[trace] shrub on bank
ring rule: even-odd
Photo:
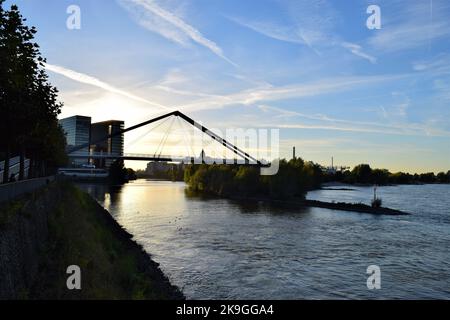
[[[185,168],[185,181],[189,186],[192,191],[207,193],[221,196],[242,197],[262,197],[275,199],[300,198],[304,198],[306,191],[319,187],[322,181],[322,172],[319,166],[310,162],[305,162],[299,158],[288,161],[281,159],[278,174],[271,176],[261,176],[258,168],[250,166],[228,165],[191,165]]]

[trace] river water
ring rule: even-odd
[[[388,298],[401,299],[450,299],[450,185],[391,186],[378,188],[378,196],[383,199],[383,206],[410,212],[410,216],[378,216],[317,208],[302,209],[273,207],[263,203],[245,204],[224,199],[208,199],[187,195],[185,184],[162,181],[137,180],[120,187],[109,187],[93,184],[79,185],[99,201],[134,237],[152,256],[172,283],[180,287],[189,299],[380,299]],[[373,188],[351,186],[352,190],[318,190],[308,194],[308,199],[369,203],[373,195]],[[381,290],[368,290],[366,269],[371,265],[378,265],[381,271]]]

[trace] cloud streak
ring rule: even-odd
[[[317,130],[323,130],[347,132],[367,133],[385,135],[412,136],[429,136],[450,137],[450,131],[437,128],[436,124],[431,122],[419,123],[396,123],[374,122],[350,120],[333,118],[322,114],[307,114],[266,105],[261,105],[257,107],[264,112],[263,116],[259,115],[255,118],[245,118],[245,120],[234,120],[230,123],[224,123],[221,125],[238,126],[247,127],[251,125],[262,128],[267,128]],[[270,122],[262,122],[262,119],[270,119]],[[249,124],[254,122],[256,124]]]
[[[156,103],[115,87],[94,77],[81,73],[75,71],[64,67],[50,64],[46,63],[45,68],[49,71],[63,76],[69,79],[85,84],[97,87],[109,92],[117,94],[131,99],[140,102],[165,110],[169,110],[169,108],[163,105]]]
[[[377,62],[377,59],[374,57],[368,54],[363,52],[361,46],[356,44],[347,42],[343,42],[341,46],[347,49],[353,54],[357,56],[365,59],[374,64]]]
[[[316,82],[298,84],[275,87],[258,87],[231,94],[205,99],[201,99],[182,106],[183,110],[195,111],[209,109],[219,109],[229,105],[250,105],[266,101],[282,100],[315,96],[346,90],[352,89],[358,86],[366,85],[396,80],[407,77],[409,75],[387,75],[385,76],[360,76],[331,78]]]
[[[381,29],[377,32],[369,39],[368,44],[374,48],[383,52],[388,53],[398,52],[423,47],[431,49],[431,45],[438,40],[442,40],[450,36],[450,25],[448,17],[450,10],[450,6],[448,1],[435,1],[410,1],[406,6],[404,2],[394,1],[387,2],[381,6],[391,10],[384,10],[385,14],[384,22]]]
[[[133,10],[132,6],[138,7],[144,10],[144,15],[141,14],[138,21],[141,25],[154,32],[156,32],[170,40],[182,44],[186,43],[183,38],[187,37],[196,43],[208,49],[216,55],[232,65],[236,67],[235,63],[225,56],[222,49],[213,41],[207,38],[198,30],[171,12],[168,11],[159,6],[152,0],[121,0],[120,3],[124,5],[129,10]]]
[[[241,26],[270,38],[280,41],[306,46],[316,53],[318,56],[322,56],[321,50],[333,47],[340,47],[345,49],[350,53],[360,58],[367,60],[373,64],[376,63],[376,58],[364,52],[360,45],[341,40],[339,36],[335,34],[334,29],[339,19],[339,15],[327,1],[319,0],[311,1],[292,1],[288,6],[288,11],[296,13],[286,19],[292,23],[286,24],[282,24],[271,21],[251,21],[234,17],[227,17],[228,19]]]
[[[317,55],[321,55],[319,51],[315,49],[313,45],[317,41],[318,32],[313,32],[295,27],[282,26],[268,22],[253,22],[245,21],[241,19],[234,17],[228,17],[229,20],[234,22],[239,25],[246,28],[270,38],[280,41],[307,46],[317,54]]]
[[[313,123],[291,123],[272,124],[276,127],[290,129],[316,129],[353,132],[373,133],[412,136],[450,136],[450,132],[431,127],[427,124],[411,123],[410,124],[406,123],[394,124],[360,121],[354,121],[342,119],[331,118],[325,115],[309,115],[293,111],[285,110],[280,108],[263,105],[265,106],[259,106],[262,110],[275,112],[287,120],[291,120],[295,117],[301,118],[309,120],[313,120]]]

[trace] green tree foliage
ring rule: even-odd
[[[35,28],[27,26],[16,5],[5,11],[3,7],[4,0],[0,0],[0,137],[0,154],[7,164],[11,156],[21,155],[21,177],[24,178],[23,163],[26,156],[31,159],[34,175],[46,174],[48,170],[66,162],[65,151],[65,137],[56,120],[62,106],[57,100],[57,90],[48,81],[48,77],[45,71],[45,59],[41,56],[38,45],[34,42]],[[8,180],[8,164],[4,174],[4,182]]]
[[[429,173],[420,174],[420,182],[425,183],[432,183],[436,182],[436,177],[434,173],[433,172],[429,172]]]
[[[402,172],[392,173],[385,169],[373,169],[367,164],[358,165],[351,171],[338,172],[334,174],[326,174],[319,165],[310,162],[306,162],[300,158],[296,158],[289,161],[281,160],[278,173],[272,176],[260,176],[258,168],[247,166],[207,165],[190,165],[185,167],[184,174],[184,179],[192,191],[200,192],[229,197],[258,197],[276,199],[303,198],[308,191],[319,188],[324,181],[341,181],[346,183],[369,184],[376,184],[380,185],[389,184],[430,183],[450,183],[450,171],[446,173],[441,173],[436,176],[432,173],[410,175]],[[382,205],[377,203],[374,205]]]
[[[447,174],[443,172],[440,172],[436,177],[437,181],[440,183],[447,183],[449,182]]]
[[[138,171],[137,174],[140,178],[147,178],[174,181],[183,181],[184,179],[185,171],[184,164],[166,163],[160,163],[160,167],[156,170],[154,172],[150,172],[147,170]]]
[[[185,180],[188,184],[191,190],[223,196],[240,197],[261,197],[275,199],[304,198],[307,191],[320,186],[322,179],[322,172],[320,166],[309,162],[304,162],[302,159],[298,158],[290,161],[281,160],[279,170],[277,174],[272,176],[261,176],[258,168],[247,166],[213,165],[191,165],[186,167],[185,172]]]
[[[324,181],[339,181],[352,184],[376,184],[380,185],[393,184],[406,184],[429,183],[450,183],[450,170],[447,173],[441,172],[436,176],[433,172],[420,174],[413,174],[401,172],[392,173],[385,169],[371,169],[369,165],[365,164],[359,164],[351,171],[338,172],[331,174],[324,174]]]
[[[128,172],[124,165],[124,161],[122,160],[115,160],[111,165],[109,169],[109,179],[111,183],[116,184],[121,184],[127,181]]]
[[[388,170],[384,169],[373,169],[371,173],[371,176],[370,180],[375,184],[381,185],[385,185],[389,183],[390,172]]]
[[[356,181],[354,182],[365,183],[369,183],[373,182],[372,179],[372,170],[369,164],[361,164],[356,166],[355,166],[351,173],[351,177]]]

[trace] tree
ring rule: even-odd
[[[120,184],[124,183],[127,179],[127,169],[125,168],[123,160],[115,160],[111,165],[109,169],[109,179],[111,183],[116,184]]]
[[[413,182],[414,178],[411,174],[402,172],[396,172],[398,173],[391,174],[389,179],[391,183],[398,184],[408,184]]]
[[[390,172],[386,169],[373,169],[371,175],[371,182],[380,185],[385,185],[388,183],[389,183]]]
[[[185,180],[188,184],[191,190],[199,192],[211,193],[215,195],[225,196],[240,197],[245,196],[250,197],[254,196],[275,199],[304,198],[306,192],[319,186],[323,178],[322,172],[319,165],[309,162],[305,163],[301,158],[297,158],[289,161],[289,162],[284,159],[280,160],[279,172],[273,176],[261,176],[258,168],[248,166],[214,165],[190,165],[185,168],[184,174]]]
[[[366,184],[371,182],[372,175],[372,171],[371,167],[367,164],[360,164],[355,167],[352,171],[352,177],[356,183],[362,183]]]
[[[3,4],[4,0],[0,0],[0,135],[3,139],[0,139],[0,152],[1,150],[0,158],[5,160],[4,172],[3,181],[7,181],[9,174],[9,153],[10,145],[8,141],[9,136],[7,134],[7,121],[8,123],[7,114],[7,108],[6,95],[8,82],[7,73],[8,72],[7,63],[6,36],[6,31],[5,27],[6,23],[6,14],[3,8]]]
[[[425,183],[434,183],[436,181],[436,177],[434,173],[432,172],[428,172],[430,173],[426,173],[420,174],[419,179],[420,182]]]
[[[34,42],[35,28],[25,25],[26,20],[22,17],[17,6],[13,5],[6,12],[3,8],[4,0],[0,0],[0,135],[4,139],[0,139],[0,151],[5,161],[4,182],[8,182],[9,160],[12,155],[20,154],[20,179],[25,178],[24,165],[25,157],[30,157],[33,163],[39,163],[42,168],[51,163],[56,164],[64,161],[62,156],[65,146],[63,141],[64,135],[58,125],[57,117],[63,104],[57,103],[57,90],[48,81],[48,77],[44,69],[45,59],[41,56],[38,45]]]
[[[240,194],[245,195],[251,195],[256,194],[259,186],[259,176],[260,178],[259,172],[256,168],[252,168],[243,166],[240,166],[234,178],[234,181],[238,187]],[[222,178],[222,176],[219,177]]]
[[[450,181],[448,173],[441,172],[436,176],[437,182],[442,183],[449,183]]]

